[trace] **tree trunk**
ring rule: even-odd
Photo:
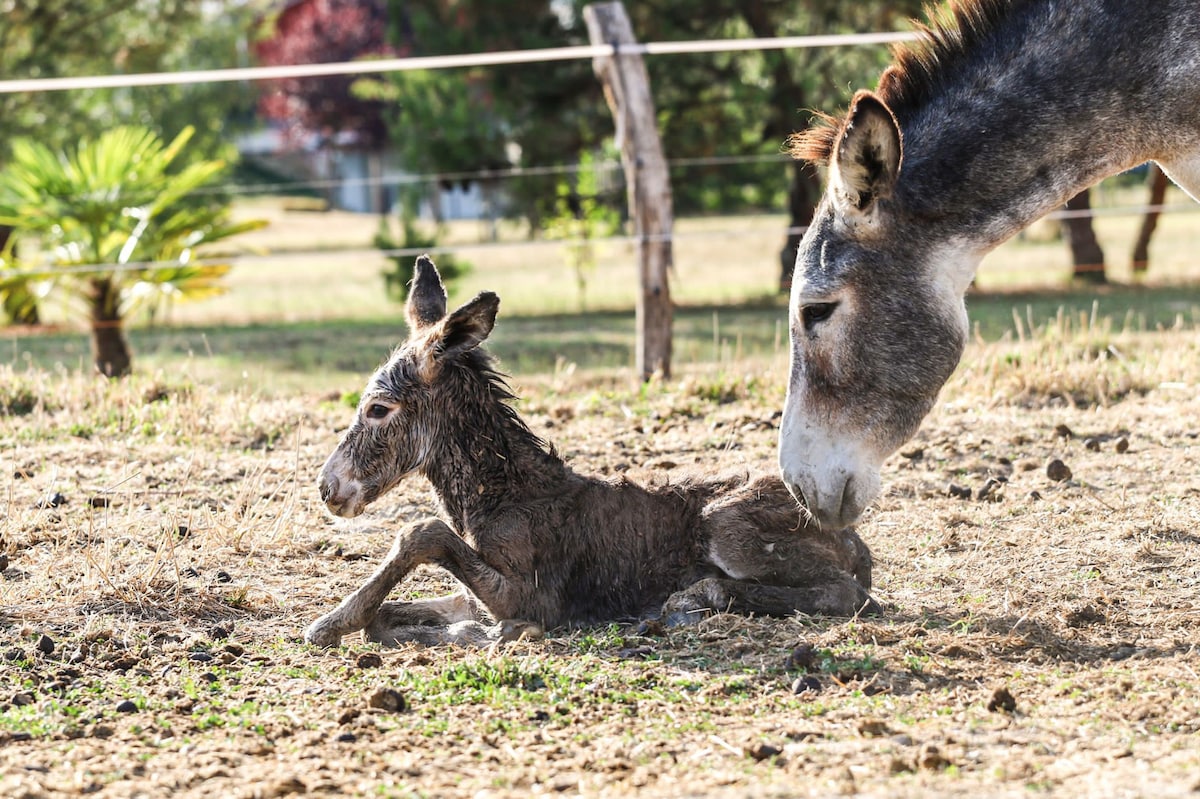
[[[821,181],[814,167],[800,161],[790,163],[787,201],[789,218],[784,247],[780,251],[779,289],[782,294],[790,291],[797,250],[805,228],[810,224],[822,193]],[[793,74],[794,62],[782,53],[764,53],[772,77],[770,98],[763,133],[765,138],[781,142],[794,131],[801,120],[795,110],[807,106],[805,87]],[[780,35],[778,13],[788,14],[785,6],[765,3],[761,0],[747,0],[739,4],[739,12],[756,38],[772,38]]]
[[[1095,284],[1107,283],[1106,279],[1103,253],[1094,233],[1091,216],[1090,211],[1090,189],[1085,189],[1066,202],[1067,212],[1080,212],[1070,215],[1063,220],[1063,229],[1071,250],[1074,265],[1073,279]]]
[[[794,161],[791,165],[791,179],[789,183],[788,198],[789,224],[785,245],[780,254],[781,264],[779,286],[780,293],[790,293],[792,279],[798,247],[807,226],[811,224],[821,193],[821,183],[815,169],[810,165],[801,161]]]
[[[96,370],[107,378],[127,377],[131,372],[131,358],[129,349],[123,333],[116,288],[108,278],[92,280],[89,299],[91,307],[91,331],[92,351]]]
[[[673,305],[671,301],[669,275],[672,265],[673,202],[669,174],[662,148],[648,75],[641,54],[625,51],[593,59],[594,71],[600,79],[618,131],[627,190],[627,200],[638,244],[640,289],[636,309],[637,341],[636,366],[644,381],[656,374],[670,378],[671,370]],[[602,2],[584,6],[584,17],[592,44],[636,45],[627,12],[621,2]]]
[[[40,314],[36,299],[24,286],[10,289],[3,297],[3,312],[13,325],[22,325],[35,326],[40,324]],[[0,252],[4,251],[8,244],[14,230],[11,226],[0,225]]]
[[[1135,275],[1143,275],[1147,272],[1149,264],[1148,246],[1156,228],[1161,209],[1164,202],[1168,179],[1166,175],[1157,164],[1151,162],[1148,167],[1147,183],[1150,188],[1149,207],[1145,215],[1132,252],[1132,270]]]

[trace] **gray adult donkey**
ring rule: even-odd
[[[686,623],[711,610],[774,615],[799,612],[846,616],[880,610],[869,595],[872,558],[854,530],[833,530],[812,525],[777,476],[704,478],[658,487],[643,487],[621,478],[609,481],[576,473],[524,424],[511,405],[514,397],[481,344],[493,329],[500,299],[487,291],[448,315],[445,290],[431,259],[420,257],[406,308],[411,335],[367,382],[354,421],[322,469],[319,493],[333,514],[353,518],[410,473],[419,472],[431,481],[441,505],[441,516],[409,524],[400,531],[385,562],[364,585],[305,631],[309,643],[334,646],[348,632],[364,629],[371,641],[480,644],[563,626],[660,615],[666,624]],[[466,592],[431,600],[383,602],[393,587],[421,563],[439,564],[464,585]]]
[[[779,443],[780,467],[786,483],[822,525],[836,528],[854,523],[879,492],[882,461],[913,435],[961,358],[968,329],[963,297],[984,254],[1103,177],[1152,159],[1194,198],[1200,199],[1200,1],[1188,0],[958,0],[921,32],[917,44],[900,46],[874,92],[858,91],[844,117],[831,118],[793,139],[793,154],[829,168],[828,189],[799,247],[790,302],[791,371]]]

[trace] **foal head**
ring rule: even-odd
[[[447,314],[446,292],[432,260],[422,255],[417,261],[406,312],[410,335],[372,376],[362,394],[353,423],[326,462],[320,474],[320,494],[330,511],[342,517],[354,517],[412,472],[424,469],[455,413],[463,410],[464,381],[456,379],[471,371],[479,372],[487,363],[476,349],[493,329],[500,301],[494,293],[484,292],[452,313]]]

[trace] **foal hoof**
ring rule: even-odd
[[[323,648],[331,648],[339,645],[342,637],[333,626],[326,623],[324,619],[318,619],[305,630],[304,637],[306,643]]]
[[[876,602],[873,598],[867,595],[865,602],[860,603],[859,607],[855,615],[860,616],[880,616],[884,615],[884,610],[882,606]]]
[[[534,622],[517,619],[507,619],[499,622],[499,642],[508,642],[522,640],[540,640],[544,638],[545,632],[541,625]]]

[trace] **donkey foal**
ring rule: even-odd
[[[798,612],[847,616],[880,611],[869,595],[872,558],[854,530],[823,530],[806,519],[778,476],[698,478],[668,486],[642,487],[621,478],[607,480],[578,474],[526,426],[511,405],[515,398],[481,345],[493,328],[500,299],[488,291],[448,315],[444,286],[430,258],[419,257],[406,310],[411,335],[368,382],[352,425],[322,469],[319,492],[333,514],[352,518],[411,472],[420,472],[433,484],[443,515],[409,524],[400,531],[384,563],[362,587],[307,629],[306,641],[323,646],[336,645],[344,634],[361,629],[374,641],[481,644],[541,633],[553,627],[659,615],[667,625],[691,622],[714,610],[781,616]],[[465,586],[465,592],[433,600],[384,602],[391,589],[422,562],[441,565]]]

